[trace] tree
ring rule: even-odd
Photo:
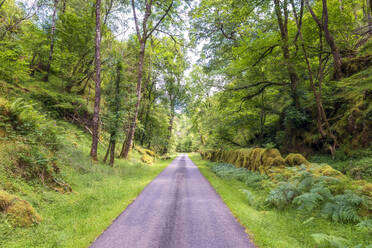
[[[54,0],[54,4],[53,11],[51,28],[50,41],[50,46],[48,62],[47,67],[47,73],[45,76],[44,81],[46,81],[46,83],[49,79],[49,76],[51,64],[53,58],[54,40],[55,38],[56,22],[57,9],[59,0]]]
[[[334,64],[334,78],[339,81],[342,77],[342,68],[341,70],[342,64],[341,57],[338,46],[336,44],[333,36],[330,32],[329,28],[328,11],[327,0],[322,0],[323,11],[322,12],[322,16],[321,20],[319,19],[313,10],[309,3],[309,0],[306,0],[306,5],[310,12],[314,20],[322,31],[324,32],[324,36],[331,50],[333,56]]]
[[[96,27],[95,50],[95,65],[96,71],[95,86],[95,94],[94,111],[92,123],[93,130],[92,131],[92,142],[90,156],[94,159],[92,160],[97,160],[97,154],[99,135],[99,114],[100,110],[101,92],[101,53],[100,49],[101,43],[101,23],[100,18],[101,18],[100,14],[101,0],[96,0],[96,7],[95,5],[96,13]]]
[[[149,26],[149,21],[153,14],[152,9],[154,4],[153,0],[145,0],[144,14],[142,22],[142,31],[140,25],[136,12],[136,7],[135,0],[131,0],[132,10],[135,23],[136,32],[140,47],[138,62],[137,75],[137,90],[136,88],[137,101],[135,106],[133,115],[123,147],[121,152],[120,157],[127,158],[132,144],[135,131],[139,108],[140,108],[142,85],[144,62],[146,48],[146,44],[149,38],[152,34],[158,27],[169,13],[173,6],[173,0],[169,4],[162,16],[161,16],[153,27]]]
[[[121,86],[122,76],[122,65],[120,59],[116,63],[116,69],[114,78],[111,81],[111,77],[109,84],[107,104],[108,106],[108,111],[106,119],[108,127],[108,131],[110,135],[108,148],[106,154],[104,158],[105,163],[109,154],[110,156],[109,164],[112,166],[114,165],[115,155],[115,149],[117,141],[119,134],[119,126],[122,121],[123,103]]]

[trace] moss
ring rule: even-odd
[[[12,225],[14,226],[21,227],[28,227],[32,225],[33,224],[37,224],[41,222],[42,218],[38,215],[34,209],[28,202],[23,200],[17,199],[13,204],[8,207],[7,212],[7,217]]]
[[[366,195],[367,196],[372,197],[372,183],[365,183],[365,185],[363,185],[361,190],[362,194]]]
[[[264,167],[266,171],[267,169],[272,167],[275,166],[275,167],[284,165],[284,160],[281,155],[278,149],[266,149],[263,153],[261,158],[263,167]]]
[[[303,155],[296,153],[289,153],[285,159],[285,163],[286,165],[291,167],[293,166],[297,166],[302,164],[306,164],[304,165],[309,166],[310,164],[310,162],[306,160],[306,159]]]
[[[141,161],[145,163],[150,165],[153,164],[154,160],[154,158],[146,154],[145,154],[141,157]]]
[[[8,193],[2,190],[0,190],[0,212],[5,212],[11,204],[12,202],[15,198],[15,196]]]
[[[154,151],[147,149],[145,149],[145,153],[150,156],[155,157],[156,157],[156,153]]]
[[[309,170],[311,171],[317,176],[323,176],[332,177],[336,178],[340,180],[345,180],[346,178],[347,177],[340,172],[341,171],[336,170],[330,166],[328,165],[320,165],[318,166],[314,166]]]
[[[8,220],[13,226],[20,227],[28,227],[34,224],[41,223],[42,219],[36,212],[32,206],[26,201],[20,199],[14,195],[8,193],[0,189],[0,211],[7,215]]]
[[[259,148],[253,148],[251,152],[249,157],[249,161],[250,161],[248,169],[255,171],[259,170],[259,168],[261,164],[261,157],[265,149]]]
[[[145,154],[145,149],[144,149],[139,146],[136,146],[135,144],[134,149],[137,150],[140,154],[144,155],[142,154]]]

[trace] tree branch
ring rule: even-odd
[[[152,35],[152,34],[158,27],[163,20],[168,14],[172,8],[173,6],[173,2],[174,4],[173,0],[172,0],[171,4],[168,7],[163,15],[158,21],[154,27],[148,34],[146,37],[146,39]]]

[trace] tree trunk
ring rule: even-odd
[[[99,134],[99,114],[100,110],[101,88],[101,61],[100,54],[101,34],[100,11],[101,4],[101,0],[96,0],[96,21],[95,54],[96,73],[95,84],[95,96],[94,111],[92,123],[93,130],[92,131],[92,143],[90,155],[92,159],[97,160],[97,153]]]
[[[328,25],[328,15],[327,0],[322,0],[323,8],[322,16],[322,20],[321,22],[312,9],[309,3],[309,0],[305,0],[308,8],[314,20],[322,31],[324,32],[324,36],[326,41],[329,46],[330,47],[334,62],[334,79],[339,80],[342,78],[342,72],[341,68],[342,64],[341,56],[338,48],[331,33],[330,33]]]
[[[62,9],[62,13],[65,13],[66,9],[67,0],[64,0]]]
[[[314,95],[317,107],[318,115],[317,120],[318,118],[318,128],[320,133],[322,137],[329,136],[333,140],[333,144],[330,145],[330,150],[333,157],[335,153],[335,149],[337,145],[337,140],[330,128],[330,125],[324,109],[321,97],[321,86],[323,78],[323,62],[321,56],[319,59],[319,75],[318,84],[319,90],[317,90],[314,82],[314,78],[310,63],[304,41],[300,25],[299,24],[294,2],[295,1],[291,0],[294,15],[298,30],[301,41],[301,44],[305,59],[309,76],[310,85]],[[323,129],[323,125],[321,122],[322,119],[326,127],[326,133]],[[322,33],[321,28],[319,28],[320,34]],[[322,39],[322,35],[320,35],[320,40]],[[322,48],[322,41],[321,43],[321,50]]]
[[[113,140],[111,144],[110,154],[110,158],[109,165],[112,166],[114,165],[115,156],[115,152],[116,140]]]
[[[171,110],[171,115],[170,117],[168,129],[167,144],[164,150],[165,155],[167,152],[168,154],[169,148],[170,140],[172,136],[173,127],[174,119],[175,113],[174,115],[174,110]]]
[[[372,1],[370,0],[366,0],[367,2],[366,11],[367,15],[368,27],[368,31],[371,36],[372,33],[372,19],[371,15],[372,5],[371,6]]]
[[[56,18],[58,3],[59,0],[54,0],[54,4],[52,20],[51,35],[51,40],[49,54],[48,62],[47,67],[47,73],[45,77],[44,76],[44,81],[48,82],[51,64],[53,57],[54,44],[55,36],[56,22]]]
[[[328,13],[327,0],[322,0],[323,6],[323,10],[324,30],[325,38],[331,49],[334,61],[334,76],[336,80],[340,80],[342,77],[342,73],[341,69],[342,63],[341,58],[338,47],[335,43],[334,39],[329,30],[328,23]]]
[[[107,149],[104,157],[103,162],[106,163],[109,153],[110,153],[111,143],[112,142],[110,141]],[[109,139],[111,140],[111,138]]]
[[[282,13],[279,0],[274,0],[275,7],[275,11],[276,13],[281,36],[283,56],[286,62],[286,65],[290,80],[290,85],[292,97],[295,106],[299,108],[299,100],[297,92],[297,87],[299,79],[294,66],[292,62],[290,53],[289,49],[288,36],[288,17],[287,0],[284,1],[283,10],[284,16],[284,20]]]
[[[137,98],[137,101],[135,107],[135,112],[134,112],[132,121],[129,128],[128,133],[126,140],[124,149],[122,151],[121,158],[127,158],[131,147],[133,143],[133,139],[135,131],[137,118],[140,105],[141,97],[142,80],[143,74],[143,65],[145,53],[146,40],[142,40],[141,42],[140,40],[140,50],[138,66],[137,88],[136,94]]]

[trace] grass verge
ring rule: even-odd
[[[73,192],[63,194],[53,190],[36,181],[26,181],[16,176],[12,175],[4,169],[6,163],[12,163],[4,158],[0,163],[0,188],[5,188],[30,203],[43,218],[43,222],[28,228],[22,228],[12,227],[5,216],[0,213],[0,247],[88,247],[90,243],[108,227],[112,222],[137,196],[144,188],[155,177],[169,164],[171,160],[158,161],[151,165],[146,165],[140,162],[140,154],[133,152],[129,160],[117,160],[114,168],[99,162],[93,164],[89,157],[90,137],[72,125],[67,123],[59,123],[59,127],[65,125],[63,136],[59,137],[63,143],[63,147],[58,152],[57,157],[61,165],[60,177],[72,186]],[[102,152],[99,160],[102,161]]]
[[[341,224],[328,221],[324,219],[301,215],[298,211],[292,210],[280,211],[272,209],[267,209],[263,207],[252,207],[243,190],[248,188],[245,184],[233,179],[222,179],[212,172],[207,165],[209,162],[204,160],[197,154],[193,154],[189,156],[199,168],[201,172],[207,179],[219,194],[223,200],[230,209],[232,213],[246,229],[253,241],[258,247],[277,248],[295,248],[318,247],[311,235],[317,233],[322,233],[343,238],[354,244],[368,244],[372,243],[371,233],[358,231],[353,224]],[[249,189],[257,200],[268,193],[257,189]]]

